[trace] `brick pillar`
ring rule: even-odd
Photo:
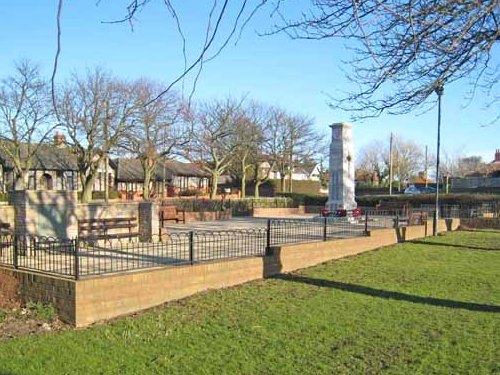
[[[159,216],[158,205],[153,202],[140,202],[139,205],[139,223],[140,241],[155,241],[155,242],[159,240]]]
[[[25,191],[10,191],[8,195],[9,199],[9,204],[14,206],[15,214],[14,224],[15,230],[15,235],[24,235],[33,232],[33,228],[28,228],[28,224],[27,219],[29,207],[28,201]]]

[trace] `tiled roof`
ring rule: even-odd
[[[171,180],[175,176],[200,177],[208,177],[209,175],[193,163],[183,163],[178,161],[171,160],[167,161],[158,161],[156,165],[155,170],[152,177],[153,181]],[[142,182],[144,179],[144,173],[143,168],[139,159],[125,159],[121,158],[113,161],[117,168],[117,172],[116,177],[118,182]]]
[[[144,170],[141,163],[140,159],[127,159],[121,158],[113,161],[116,166],[116,178],[118,182],[144,182]],[[163,164],[157,163],[154,172],[153,170],[152,180],[155,181],[170,180],[172,176],[169,170],[163,168]]]
[[[71,170],[76,171],[78,168],[76,156],[72,153],[70,148],[60,148],[50,144],[42,144],[32,147],[37,147],[36,151],[32,159],[32,165],[31,169],[46,170],[67,171]],[[5,168],[9,169],[13,169],[13,163],[11,159],[5,151],[4,147],[0,146],[0,161]],[[21,157],[26,158],[28,154],[28,145],[21,145]]]

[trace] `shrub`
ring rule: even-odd
[[[8,202],[8,193],[5,192],[5,193],[0,192],[0,202]]]
[[[314,195],[318,195],[321,188],[321,185],[319,181],[297,180],[293,180],[292,185],[292,193],[299,194],[304,194],[313,196]],[[269,182],[272,186],[275,193],[283,193],[281,190],[281,181],[276,179],[272,180],[269,180]],[[288,187],[289,185],[289,180],[285,180],[285,186]]]
[[[180,198],[168,199],[162,201],[162,205],[174,205],[179,209],[185,210],[187,212],[213,212],[231,210],[233,215],[237,216],[250,215],[253,208],[287,208],[293,206],[293,200],[289,198],[277,197],[275,198],[251,198],[218,200],[202,199],[184,199]]]
[[[57,315],[56,311],[53,305],[49,304],[45,304],[38,302],[29,301],[26,305],[26,310],[28,310],[29,314],[37,319],[49,322],[56,320]]]
[[[422,205],[430,205],[435,203],[435,194],[419,194],[411,195],[399,194],[390,196],[386,195],[372,196],[356,196],[356,200],[359,206],[366,207],[374,207],[380,200],[389,201],[400,202],[402,201],[407,202],[414,207],[419,207]],[[439,199],[441,204],[446,205],[458,204],[465,205],[473,205],[493,202],[500,203],[500,196],[488,194],[442,194]]]
[[[180,191],[178,195],[181,197],[184,196],[196,196],[204,194],[204,193],[198,190],[182,190],[184,191]]]
[[[293,201],[293,206],[296,207],[300,205],[311,206],[325,206],[325,205],[329,197],[322,195],[315,195],[295,193],[278,193],[279,196],[288,198]]]

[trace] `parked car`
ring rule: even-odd
[[[432,187],[424,187],[420,189],[423,194],[429,194],[436,193],[436,188]]]
[[[414,185],[410,185],[404,190],[404,194],[420,194],[423,192],[415,186]]]

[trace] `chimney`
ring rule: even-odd
[[[500,149],[497,149],[495,153],[494,163],[495,162],[500,162]]]
[[[57,131],[54,136],[54,145],[58,148],[64,148],[66,145],[65,137],[64,134],[63,134],[58,131]]]

